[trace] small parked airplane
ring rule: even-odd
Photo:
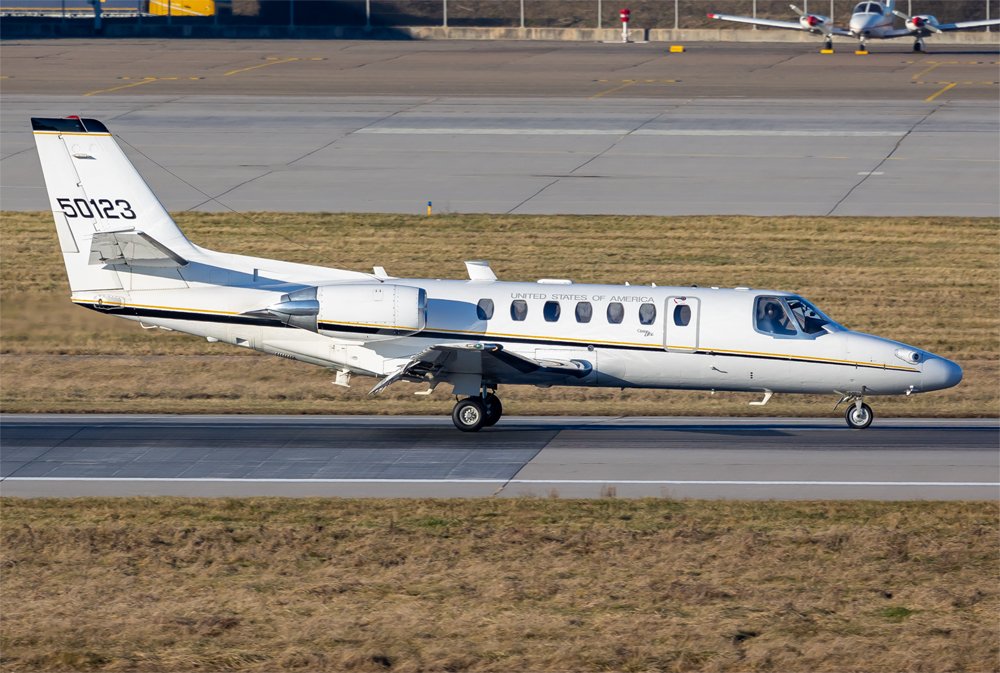
[[[33,118],[31,122],[71,290],[71,300],[80,306],[139,322],[144,326],[178,331],[326,367],[336,372],[335,384],[348,386],[353,373],[379,377],[373,394],[400,380],[428,383],[427,395],[440,383],[450,384],[458,397],[451,419],[461,431],[475,431],[498,422],[503,409],[496,392],[500,385],[625,387],[760,392],[765,405],[774,393],[831,393],[849,403],[845,419],[852,428],[867,428],[874,416],[865,396],[907,394],[944,389],[958,384],[963,374],[958,364],[912,346],[847,330],[798,294],[768,290],[580,284],[558,279],[523,282],[499,282],[486,261],[466,262],[469,280],[406,279],[389,276],[381,266],[368,273],[215,252],[199,247],[185,237],[99,120],[70,118]]]
[[[709,18],[785,29],[802,30],[825,37],[825,50],[833,49],[832,35],[852,37],[859,39],[859,51],[867,51],[866,42],[868,38],[885,39],[910,36],[916,38],[912,50],[920,53],[924,48],[923,38],[948,31],[963,30],[996,25],[1000,25],[1000,20],[981,20],[942,24],[933,15],[915,15],[911,17],[895,9],[896,0],[877,1],[873,0],[864,0],[855,6],[847,29],[836,27],[830,17],[806,12],[793,4],[791,8],[800,18],[796,22],[712,13],[707,14]],[[904,20],[905,28],[897,29],[892,26],[896,15]]]

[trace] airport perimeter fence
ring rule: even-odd
[[[796,18],[789,6],[791,0],[0,0],[0,16],[55,20],[93,19],[97,3],[102,20],[135,22],[148,25],[217,25],[392,27],[567,28],[620,28],[619,11],[627,7],[631,12],[630,26],[645,29],[714,29],[755,30],[749,25],[717,22],[707,17],[709,12],[792,20]],[[897,0],[897,8],[909,14],[933,14],[944,22],[1000,17],[1000,0]],[[857,0],[798,0],[797,5],[808,12],[830,16],[841,25],[846,25]]]

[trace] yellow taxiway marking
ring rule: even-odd
[[[937,97],[953,88],[957,86],[957,82],[951,82],[930,96],[925,99],[925,102],[930,102],[934,101]]]
[[[293,57],[281,59],[274,57],[269,57],[267,62],[245,68],[237,69],[226,72],[223,76],[228,76],[257,69],[274,65],[282,64],[302,60],[298,57]]]
[[[156,81],[160,78],[152,77],[146,77],[139,81],[126,84],[119,86],[106,89],[97,90],[85,93],[84,96],[92,96],[103,93],[107,93],[151,83]]]
[[[913,75],[911,79],[915,81],[920,79],[944,63],[938,62],[931,62],[931,65],[918,73]]]
[[[666,79],[627,79],[622,81],[619,85],[593,95],[589,98],[599,98],[622,90],[637,84],[675,84],[680,80]],[[604,79],[595,81],[599,83],[610,83],[610,80]]]

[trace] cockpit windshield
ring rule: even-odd
[[[839,327],[814,306],[806,300],[799,297],[791,297],[786,300],[789,307],[801,331],[809,335],[818,334],[826,331],[826,326]]]
[[[883,8],[880,3],[870,2],[861,2],[854,9],[854,13],[866,13],[883,14]]]
[[[811,337],[842,328],[826,316],[808,301],[800,297],[772,297],[765,296],[757,298],[755,308],[755,326],[757,331],[769,335],[789,337]]]

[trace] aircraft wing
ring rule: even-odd
[[[787,21],[757,18],[733,15],[709,13],[708,17],[714,19],[777,28],[813,32],[811,33],[824,34],[827,32],[819,28],[813,29],[807,28],[797,21]],[[831,26],[828,29],[829,34],[848,37],[852,35],[849,31]]]
[[[935,27],[942,31],[950,31],[971,29],[973,28],[1000,25],[1000,19],[992,19],[988,20],[982,20],[958,22],[947,24],[940,24]]]
[[[806,30],[798,21],[786,21],[765,19],[741,16],[723,14],[709,13],[708,17],[713,19],[764,26],[777,28],[797,30]]]
[[[513,376],[530,375],[543,379],[547,378],[558,379],[567,377],[582,378],[588,375],[592,370],[590,363],[576,360],[537,359],[506,350],[501,344],[477,342],[464,344],[441,344],[430,346],[414,356],[395,371],[383,378],[368,394],[375,395],[397,381],[404,380],[416,381],[428,379],[447,379],[449,374],[486,374],[494,378],[504,378],[505,374]]]
[[[174,268],[187,265],[188,261],[144,232],[131,230],[97,232],[93,234],[89,263],[93,265],[102,264],[109,265],[120,264],[143,267]]]

